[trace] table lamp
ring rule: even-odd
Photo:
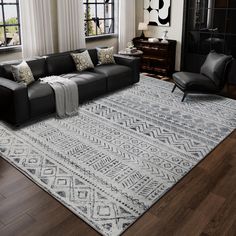
[[[142,22],[140,22],[138,26],[138,30],[141,30],[142,32],[141,36],[139,37],[141,38],[145,38],[144,32],[142,31],[147,30],[148,30],[148,25],[146,23]]]

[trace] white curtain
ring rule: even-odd
[[[135,0],[120,0],[119,3],[119,50],[125,49],[127,47],[127,43],[132,40],[135,36]]]
[[[54,49],[53,40],[52,30],[51,13],[51,5],[50,0],[20,0],[21,19],[22,41],[23,58],[29,58],[34,56],[48,54],[53,53]]]
[[[84,13],[83,0],[57,0],[58,23],[58,27],[59,49],[60,52],[74,50],[80,48],[85,48],[86,46],[85,42],[84,21]]]

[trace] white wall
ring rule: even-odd
[[[98,40],[100,39],[97,39],[93,41],[90,41],[92,40],[86,42],[86,48],[90,48],[103,47],[112,47],[113,45],[114,49],[114,52],[117,53],[118,47],[118,38],[116,37],[113,37],[105,39]]]
[[[143,12],[144,4],[144,0],[136,0],[136,37],[139,37],[141,35],[141,31],[138,31],[138,26],[139,22],[143,22],[144,20],[144,10]]]
[[[184,0],[172,0],[171,3],[171,19],[170,26],[171,27],[149,26],[149,30],[145,32],[145,36],[150,37],[154,37],[158,38],[162,37],[163,32],[164,30],[168,30],[168,39],[172,39],[177,41],[176,58],[176,64],[175,68],[176,70],[180,70],[181,56],[182,33],[183,27],[183,18]],[[135,10],[139,13],[143,8],[143,3],[140,2],[144,0],[138,0],[139,4],[137,4],[136,8],[139,8]],[[144,19],[137,15],[137,19],[141,21],[142,20]]]
[[[7,61],[22,59],[22,53],[20,52],[0,52],[0,62]]]

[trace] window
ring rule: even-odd
[[[20,23],[19,16],[19,0],[0,0],[0,48],[3,47],[9,47],[22,44],[21,43],[20,32],[20,26],[19,21]]]
[[[84,5],[85,23],[85,32],[86,36],[90,36],[103,35],[114,33],[114,0],[83,0]]]

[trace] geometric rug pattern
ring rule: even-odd
[[[189,95],[181,104],[182,92],[177,90],[171,94],[173,84],[148,77],[142,76],[140,83],[134,85],[114,93],[89,102],[81,106],[77,116],[63,119],[49,118],[16,130],[12,129],[4,123],[0,123],[0,155],[44,189],[91,226],[103,235],[114,236],[119,235],[133,223],[223,140],[236,128],[236,101],[213,95],[193,96]]]

